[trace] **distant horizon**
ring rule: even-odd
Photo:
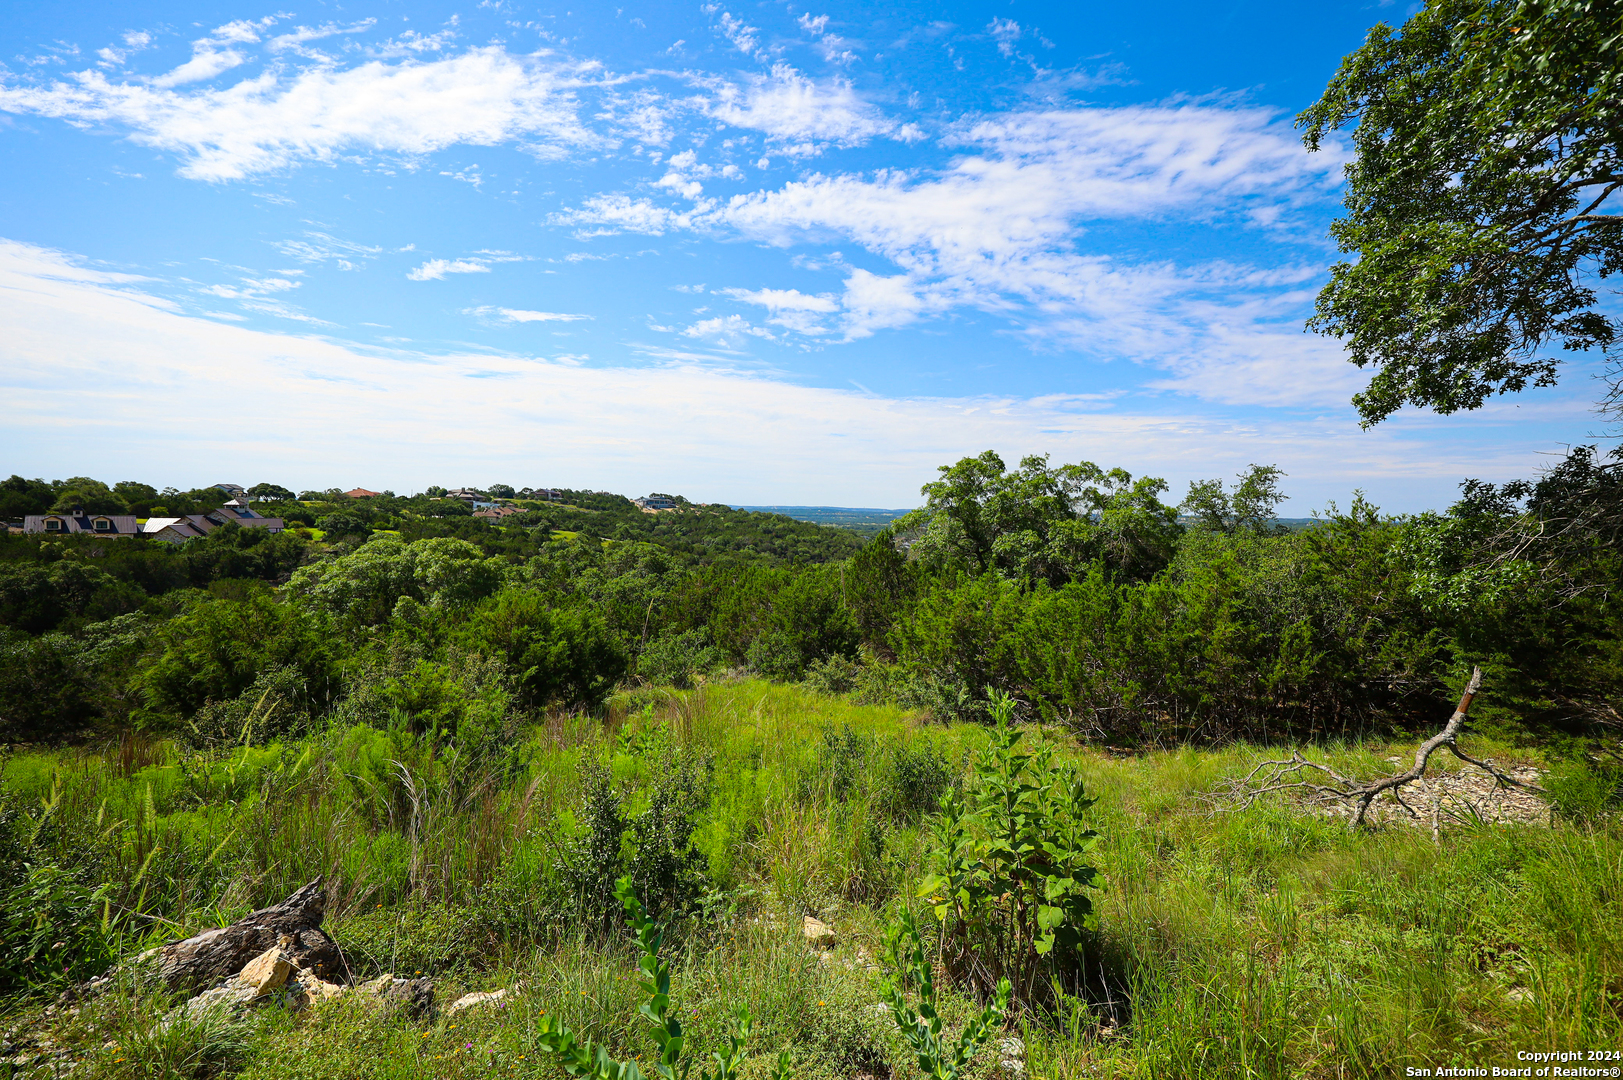
[[[563,485],[510,485],[516,492],[526,488],[610,494],[630,500],[656,493],[672,494],[695,504],[727,506],[732,509],[760,512],[811,511],[900,516],[925,505],[922,501],[910,507],[857,506],[834,503],[805,503],[737,502],[722,498],[695,497],[670,486],[620,489]],[[435,487],[453,490],[461,488],[486,492],[491,485],[433,483],[429,484],[373,487],[368,484],[356,484],[346,488],[330,485],[320,488],[300,484],[280,485],[294,492],[345,492],[359,488],[407,498],[422,496]],[[1348,491],[1342,499],[1330,499],[1325,505],[1306,507],[1307,513],[1281,513],[1270,519],[1283,524],[1306,523],[1333,509],[1344,509],[1358,492]],[[59,483],[77,475],[109,484],[130,480],[142,483],[151,482],[136,476],[122,476],[116,481],[84,471],[56,476],[37,474],[31,477],[11,466],[0,465],[0,477],[23,475],[25,479]],[[1410,509],[1384,507],[1374,500],[1369,500],[1380,512],[1395,515],[1445,511],[1458,499],[1450,499],[1439,505]],[[218,480],[186,488],[166,483],[159,491],[173,488],[180,493],[199,491],[237,482]],[[1185,491],[1170,485],[1162,496],[1162,502],[1175,507],[1183,501]],[[239,486],[246,490],[260,483],[277,483],[273,481],[257,481]],[[1236,477],[1218,477],[1231,483]]]

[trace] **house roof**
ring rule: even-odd
[[[134,535],[141,531],[135,515],[86,514],[82,512],[67,512],[25,516],[23,528],[24,533],[66,532],[71,533],[91,533],[99,535]],[[61,521],[66,527],[56,530],[48,530],[45,523],[51,519]],[[94,523],[99,520],[110,522],[110,528],[96,530]]]
[[[222,525],[233,521],[242,527],[263,528],[273,532],[281,532],[285,527],[283,519],[262,517],[245,508],[228,506],[205,514],[197,514],[176,518],[152,518],[147,521],[143,531],[146,535],[165,540],[184,540],[206,535]],[[168,535],[158,535],[167,531]]]
[[[359,487],[344,493],[347,497],[356,498],[363,498],[380,496],[380,492]]]

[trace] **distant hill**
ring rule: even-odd
[[[819,506],[734,506],[733,509],[783,515],[799,521],[845,528],[866,536],[874,535],[895,520],[910,512],[906,509],[859,508]]]

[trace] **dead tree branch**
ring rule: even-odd
[[[1546,794],[1541,787],[1518,780],[1489,762],[1468,755],[1458,748],[1457,740],[1481,682],[1481,668],[1475,668],[1458,705],[1442,730],[1417,747],[1413,764],[1405,772],[1365,782],[1351,779],[1320,763],[1309,761],[1296,750],[1290,759],[1260,762],[1249,774],[1232,785],[1226,793],[1227,805],[1221,808],[1230,811],[1246,809],[1265,795],[1286,791],[1297,791],[1321,798],[1341,799],[1352,803],[1355,808],[1350,828],[1355,830],[1364,826],[1371,804],[1386,792],[1413,817],[1419,816],[1402,798],[1402,788],[1422,778],[1433,753],[1444,748],[1461,760],[1489,772],[1496,784]]]

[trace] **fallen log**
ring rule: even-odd
[[[1444,748],[1464,762],[1482,768],[1495,778],[1495,783],[1547,795],[1543,788],[1517,779],[1491,763],[1466,755],[1456,744],[1481,683],[1481,669],[1475,667],[1459,703],[1442,730],[1421,744],[1408,771],[1368,781],[1353,780],[1320,763],[1309,761],[1297,749],[1289,759],[1262,761],[1245,777],[1230,786],[1226,794],[1228,804],[1219,809],[1231,811],[1245,809],[1266,795],[1283,791],[1303,791],[1320,797],[1347,800],[1355,807],[1349,827],[1354,830],[1363,827],[1372,802],[1386,792],[1412,816],[1419,817],[1402,798],[1402,788],[1422,778],[1433,753]],[[1315,773],[1328,778],[1328,782],[1304,778]]]
[[[320,929],[325,913],[325,894],[321,878],[316,878],[276,905],[255,911],[228,926],[217,928],[159,947],[149,962],[154,963],[156,975],[169,989],[193,991],[206,988],[238,973],[249,961],[279,944],[293,965],[329,978],[349,974],[337,944]]]

